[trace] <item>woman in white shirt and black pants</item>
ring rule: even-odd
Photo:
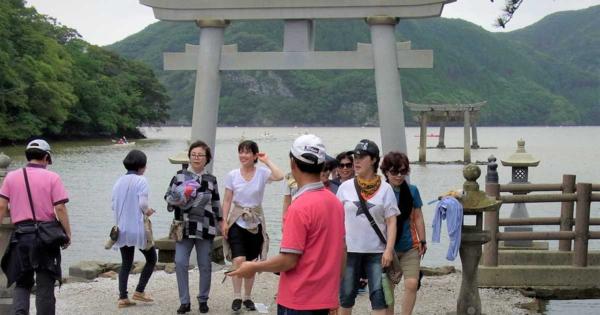
[[[129,301],[127,289],[128,278],[133,262],[136,246],[145,257],[146,263],[141,273],[138,285],[132,299],[143,302],[153,302],[152,298],[144,292],[146,286],[153,272],[157,259],[156,251],[154,246],[147,248],[144,226],[144,215],[150,216],[155,212],[148,204],[149,184],[143,175],[146,169],[147,157],[141,150],[131,150],[122,162],[128,172],[119,178],[113,187],[112,198],[112,207],[119,230],[119,236],[113,248],[121,250],[122,265],[119,275],[119,298],[117,306],[121,308],[135,305],[135,302]]]
[[[225,181],[225,192],[222,209],[224,219],[222,229],[225,238],[224,249],[226,258],[233,261],[235,269],[243,262],[259,258],[262,260],[266,259],[266,250],[268,246],[264,216],[261,205],[266,184],[272,181],[281,181],[285,175],[268,157],[266,153],[259,152],[258,145],[253,141],[248,140],[240,143],[238,149],[239,160],[241,165],[239,169],[234,169],[227,174]],[[254,279],[233,277],[234,297],[231,309],[236,312],[241,310],[242,302],[247,310],[256,310],[251,295]],[[245,294],[243,301],[241,294],[242,281],[244,284]],[[267,167],[254,165],[260,160]]]

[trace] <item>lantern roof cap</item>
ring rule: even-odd
[[[187,153],[187,151],[182,151],[168,158],[169,162],[173,164],[189,164],[189,159]]]
[[[522,138],[517,141],[517,148],[516,152],[511,155],[506,159],[501,160],[502,166],[521,167],[534,167],[539,165],[540,160],[534,157],[529,153],[525,152],[525,142]]]

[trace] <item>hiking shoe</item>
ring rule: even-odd
[[[207,306],[207,302],[200,302],[199,307],[199,312],[202,313],[208,313],[209,309],[208,304]]]
[[[177,314],[184,314],[191,311],[191,304],[187,303],[189,304],[181,304],[179,308],[177,310]]]
[[[244,299],[243,303],[245,307],[248,311],[255,311],[256,309],[255,305],[253,301],[249,299],[245,300]]]
[[[137,291],[133,294],[132,299],[135,300],[143,302],[153,302],[154,300],[152,297],[144,292],[137,292]]]
[[[242,300],[240,299],[234,299],[231,307],[234,312],[236,312],[240,311],[242,304]]]
[[[123,299],[119,299],[117,304],[118,308],[124,308],[136,305],[136,303],[131,301],[127,298]]]

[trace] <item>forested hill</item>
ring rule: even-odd
[[[135,128],[142,124],[159,123],[167,118],[166,92],[160,84],[149,67],[140,62],[126,59],[106,49],[91,45],[81,39],[77,31],[58,24],[54,19],[37,13],[34,9],[25,7],[23,0],[0,0],[0,143],[23,141],[34,136],[73,138],[139,134]]]
[[[505,34],[506,38],[520,42],[544,53],[548,54],[562,62],[573,65],[581,69],[598,74],[600,71],[600,5],[588,9],[574,12],[560,12],[547,17],[539,22],[529,27]]]
[[[411,40],[413,49],[434,49],[434,69],[401,70],[404,99],[412,102],[441,103],[467,103],[488,100],[488,105],[482,110],[482,123],[488,125],[567,125],[600,123],[600,76],[597,68],[584,60],[591,58],[597,62],[600,44],[598,34],[598,6],[584,10],[558,13],[520,31],[506,34],[491,33],[473,24],[457,19],[443,19],[403,20],[397,27],[397,40]],[[252,71],[224,72],[221,94],[220,125],[377,125],[376,102],[373,71]],[[182,52],[186,43],[198,44],[199,29],[191,23],[158,22],[140,32],[112,45],[108,48],[124,56],[142,61],[153,68],[171,96],[171,123],[189,123],[192,111],[195,73],[191,71],[162,71],[162,52]],[[282,50],[283,21],[234,22],[226,29],[225,44],[238,44],[240,51],[265,51]],[[319,21],[317,25],[316,50],[354,50],[357,42],[370,42],[368,27],[363,21]],[[551,40],[552,51],[545,44]],[[552,32],[552,37],[543,37]]]

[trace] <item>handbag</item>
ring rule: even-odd
[[[69,238],[66,233],[62,224],[58,220],[46,221],[37,221],[33,204],[27,173],[25,167],[23,169],[24,178],[28,195],[29,202],[32,213],[34,223],[37,237],[44,245],[53,246],[62,246],[69,243]]]
[[[185,222],[178,220],[173,220],[173,221],[170,227],[169,234],[169,239],[176,241],[181,241],[183,238],[183,223]]]
[[[370,224],[374,230],[377,235],[384,244],[387,244],[387,242],[381,231],[370,213],[365,201],[360,192],[360,188],[357,180],[355,177],[354,181],[355,187],[363,212],[369,221]],[[385,272],[390,280],[394,285],[398,284],[401,280],[402,276],[402,270],[398,256],[394,253],[391,264],[385,268]]]
[[[152,228],[152,224],[150,220],[149,216],[144,215],[144,229],[145,237],[146,241],[145,242],[144,250],[148,250],[152,248],[154,245],[153,233]]]
[[[114,225],[111,229],[109,235],[110,240],[113,240],[111,241],[116,242],[118,240],[119,234],[119,229],[118,225]]]

